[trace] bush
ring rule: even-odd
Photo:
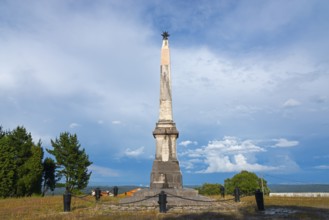
[[[267,185],[267,181],[258,177],[255,173],[246,171],[241,171],[241,172],[233,176],[231,179],[229,178],[225,180],[225,187],[227,191],[228,194],[233,194],[233,192],[235,187],[239,187],[240,191],[241,194],[246,195],[254,195],[254,193],[257,189],[261,189],[262,187],[262,183],[263,181],[264,193],[268,195],[270,191]]]
[[[195,189],[199,191],[199,194],[206,195],[218,195],[220,194],[220,190],[221,184],[213,184],[209,183],[205,183],[200,187],[198,187]]]

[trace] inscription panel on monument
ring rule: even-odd
[[[169,159],[169,150],[168,141],[165,137],[165,139],[163,139],[162,152],[162,161],[168,161]]]

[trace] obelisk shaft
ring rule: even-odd
[[[163,39],[162,47],[161,51],[161,55],[160,76],[160,105],[159,122],[164,121],[171,121],[173,120],[172,109],[172,104],[171,87],[171,83],[170,62],[170,55],[169,44],[168,39]]]

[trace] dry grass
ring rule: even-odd
[[[264,199],[264,204],[267,206],[289,206],[308,207],[321,208],[328,209],[329,211],[329,197],[271,197],[265,196]],[[242,198],[242,201],[250,205],[252,205],[256,206],[255,196],[248,196],[250,197],[246,197]]]
[[[256,211],[256,203],[254,197],[246,197],[241,199],[240,208],[233,212],[222,212],[219,210],[215,212],[195,213],[171,213],[161,214],[156,211],[142,212],[143,211],[131,212],[124,211],[120,212],[113,212],[106,210],[100,208],[100,204],[117,204],[119,199],[111,197],[101,197],[101,203],[96,203],[94,198],[89,196],[82,199],[73,197],[71,205],[71,212],[63,212],[63,196],[53,196],[51,197],[36,197],[20,198],[0,199],[0,219],[71,219],[114,219],[118,220],[137,219],[147,219],[151,220],[156,219],[168,220],[173,219],[184,219],[188,220],[199,219],[245,219],[247,215],[249,219],[273,219],[274,216],[267,216],[262,212]],[[266,210],[275,209],[293,209],[298,211],[283,217],[275,216],[275,219],[326,219],[329,215],[329,198],[320,197],[314,198],[284,197],[265,197],[265,206]],[[213,198],[220,199],[218,196]]]
[[[90,196],[83,198],[78,198],[72,197],[71,208],[71,212],[63,212],[63,196],[51,196],[47,197],[30,197],[20,198],[0,199],[0,219],[65,219],[76,219],[85,216],[85,217],[92,216],[98,211],[94,208],[98,207],[97,206],[94,198]],[[105,197],[101,199],[104,202],[108,202],[117,203],[116,198]]]

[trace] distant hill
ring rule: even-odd
[[[271,192],[275,193],[294,192],[329,192],[329,184],[298,184],[294,185],[286,184],[269,184],[268,187],[270,188]]]

